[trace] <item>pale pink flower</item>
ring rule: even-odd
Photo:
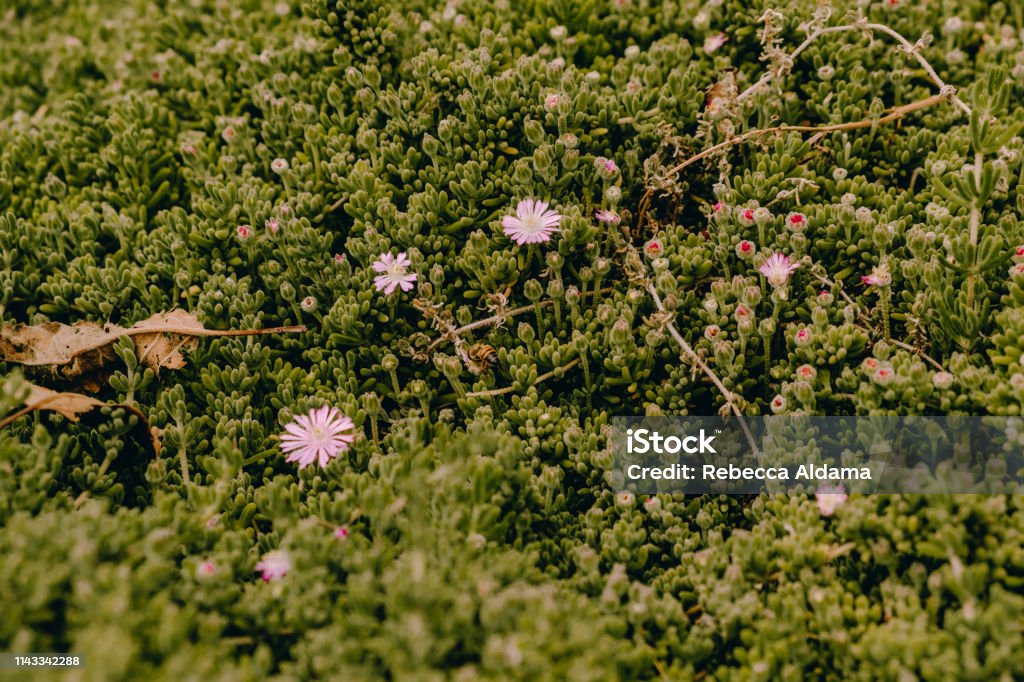
[[[889,286],[892,280],[891,275],[888,269],[884,264],[873,268],[872,273],[861,277],[862,283],[871,286]]]
[[[655,238],[647,242],[644,246],[644,251],[647,256],[653,259],[661,256],[663,252],[663,245],[661,240]]]
[[[725,208],[724,202],[719,201],[712,205],[712,210],[714,214],[718,214],[722,212]]]
[[[237,229],[237,234],[239,239],[243,241],[247,240],[253,235],[252,228],[248,225],[240,225]]]
[[[1024,262],[1020,263],[1016,263],[1009,269],[1008,273],[1011,278],[1019,276],[1024,275]]]
[[[748,240],[742,240],[737,244],[736,249],[737,255],[743,258],[750,258],[756,253],[756,247],[754,243]]]
[[[216,574],[216,566],[211,560],[205,560],[196,567],[196,576],[201,579],[211,577]]]
[[[723,33],[719,33],[707,37],[704,42],[704,52],[711,55],[724,45],[728,41],[728,37]]]
[[[883,386],[890,384],[894,377],[894,373],[892,369],[886,366],[879,366],[874,373],[873,378],[876,383]]]
[[[342,525],[336,528],[334,532],[334,537],[340,541],[344,541],[348,539],[350,532],[347,526]]]
[[[797,374],[799,378],[809,380],[816,378],[817,373],[815,368],[808,364],[804,364],[797,368]]]
[[[868,372],[872,372],[879,367],[879,361],[873,357],[869,357],[864,359],[862,363],[862,368]]]
[[[285,172],[289,167],[288,161],[282,158],[275,158],[271,163],[271,167],[272,171],[279,174]]]
[[[597,157],[594,162],[595,167],[602,176],[610,179],[618,173],[619,169],[615,161],[611,159],[603,157]]]
[[[336,254],[334,259],[336,263],[341,263],[345,262],[346,258],[345,254],[338,253],[340,254]]]
[[[815,495],[816,504],[820,512],[823,516],[830,516],[841,506],[847,501],[848,496],[842,486],[821,485]]]
[[[268,582],[282,578],[291,570],[292,566],[290,557],[286,551],[282,550],[272,550],[264,555],[262,559],[255,565],[255,571],[262,573],[261,577],[264,582]]]
[[[802,232],[807,226],[807,220],[804,214],[797,212],[792,212],[787,218],[787,223],[790,228],[791,229],[796,232]]]
[[[562,100],[561,96],[557,93],[553,93],[546,96],[544,100],[544,105],[546,109],[550,110],[554,109],[559,106]]]
[[[751,309],[746,305],[741,303],[736,306],[734,314],[737,320],[737,321],[741,321],[750,318],[753,314]]]
[[[951,387],[955,380],[954,375],[945,371],[941,371],[934,374],[932,378],[933,384],[936,388],[943,389],[947,389]]]
[[[742,208],[737,210],[738,221],[745,226],[749,226],[754,224],[755,218],[754,209],[750,208]]]
[[[276,234],[279,229],[279,221],[275,218],[270,218],[265,222],[265,226],[268,231],[272,234]]]
[[[809,342],[811,338],[811,334],[810,330],[805,327],[802,327],[796,332],[795,337],[796,344],[803,345]]]
[[[713,324],[706,327],[703,334],[706,339],[710,341],[718,337],[721,331],[720,326]]]
[[[296,416],[293,422],[285,426],[286,433],[280,437],[282,451],[287,454],[286,461],[298,463],[300,469],[317,462],[322,467],[326,467],[330,460],[348,449],[354,440],[354,424],[351,418],[342,415],[336,408],[324,406],[311,410],[308,414]]]
[[[774,253],[769,255],[767,259],[762,262],[758,269],[761,274],[764,275],[769,284],[776,288],[785,286],[788,282],[792,273],[799,267],[799,264],[791,262],[788,256],[778,253]]]
[[[502,219],[503,232],[519,245],[548,242],[553,234],[560,231],[559,226],[562,216],[554,210],[550,210],[547,202],[527,198],[520,201],[515,208],[516,216],[508,215]]]
[[[770,404],[770,407],[773,413],[779,413],[786,409],[787,402],[785,397],[778,393],[772,400]]]
[[[414,273],[408,273],[407,268],[412,264],[404,252],[400,252],[397,257],[389,253],[382,253],[372,265],[373,270],[379,273],[374,279],[374,285],[378,291],[382,291],[389,296],[398,286],[404,291],[410,291],[418,276]]]
[[[621,220],[620,216],[615,212],[607,209],[601,209],[595,212],[595,216],[598,221],[614,225],[619,223]]]
[[[236,136],[236,131],[234,127],[229,125],[224,128],[221,135],[223,139],[228,142],[231,142]]]

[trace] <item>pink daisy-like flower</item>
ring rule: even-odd
[[[811,380],[816,378],[817,373],[816,369],[812,366],[808,364],[804,364],[797,368],[797,374],[799,378],[807,380]]]
[[[660,239],[652,239],[644,245],[644,251],[647,256],[653,259],[661,256],[663,252],[663,245]]]
[[[553,234],[560,231],[559,226],[562,216],[554,210],[550,210],[547,202],[527,198],[520,201],[515,208],[516,216],[508,215],[502,219],[503,232],[519,245],[548,242]]]
[[[891,275],[885,264],[877,267],[873,268],[872,273],[861,277],[862,283],[869,286],[889,286],[892,280]]]
[[[373,270],[379,273],[374,279],[374,285],[378,291],[382,291],[389,296],[398,286],[404,291],[410,291],[418,276],[414,273],[408,273],[407,268],[412,264],[404,252],[400,252],[397,256],[387,253],[382,253],[372,265]]]
[[[347,526],[342,525],[336,528],[334,532],[334,537],[340,541],[344,541],[348,539],[350,532]]]
[[[300,469],[317,462],[322,467],[326,467],[330,460],[342,452],[346,451],[354,440],[354,424],[351,418],[342,415],[336,408],[324,406],[311,410],[308,414],[296,416],[294,421],[285,427],[286,433],[280,437],[282,451],[287,454],[286,461],[298,463]]]
[[[240,225],[237,229],[237,234],[239,239],[243,241],[247,240],[253,235],[252,228],[248,225]]]
[[[761,274],[764,275],[769,284],[776,288],[785,286],[788,282],[792,273],[799,267],[799,263],[792,263],[788,256],[778,253],[774,253],[769,255],[767,259],[762,262],[758,269]]]
[[[810,330],[805,327],[798,329],[795,335],[795,339],[797,344],[803,345],[809,342],[811,338],[811,334]]]
[[[595,216],[598,221],[613,225],[618,224],[621,220],[620,216],[616,212],[605,209],[601,209],[595,212]]]
[[[704,331],[704,336],[708,341],[713,340],[719,336],[721,331],[720,326],[713,324],[706,327]]]
[[[824,516],[830,516],[841,506],[847,501],[848,496],[842,486],[821,485],[815,495],[816,504],[820,512]]]
[[[262,573],[261,577],[264,582],[268,582],[282,578],[291,570],[292,566],[290,557],[286,551],[282,550],[272,550],[264,555],[262,559],[255,565],[255,571]]]
[[[749,318],[752,316],[752,311],[746,304],[741,303],[736,306],[734,314],[738,322]]]
[[[728,37],[723,32],[706,37],[704,44],[704,50],[706,54],[712,54],[724,45],[728,41]]]
[[[271,168],[274,172],[279,174],[289,169],[289,165],[288,161],[282,158],[275,158],[271,163]]]

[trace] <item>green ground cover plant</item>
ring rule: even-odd
[[[418,0],[6,0],[0,21],[0,651],[78,652],[88,663],[72,679],[914,680],[1015,679],[1024,668],[1024,505],[1019,496],[617,496],[608,481],[610,416],[678,414],[1020,415],[1024,401],[1024,141],[1024,3],[976,1]],[[50,347],[46,362],[26,362],[58,323],[76,340],[90,323],[103,342]],[[185,315],[149,334],[122,331],[175,309]]]

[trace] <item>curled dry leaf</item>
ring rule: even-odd
[[[29,383],[29,393],[24,402],[24,407],[5,417],[0,420],[0,428],[4,428],[18,419],[35,411],[56,411],[71,421],[78,422],[83,415],[108,404],[86,395],[70,392],[59,392]],[[109,404],[110,407],[121,408],[137,416],[139,422],[133,431],[135,438],[147,448],[155,457],[162,448],[159,436],[163,433],[159,429],[150,426],[145,415],[134,406],[123,404]]]
[[[200,336],[220,337],[302,332],[306,330],[305,325],[253,330],[208,330],[188,311],[174,310],[157,314],[128,328],[110,323],[79,322],[73,325],[52,322],[38,325],[8,324],[0,328],[0,355],[7,361],[31,367],[47,368],[55,377],[67,380],[82,380],[88,388],[96,383],[90,379],[115,358],[111,345],[118,339],[127,336],[133,339],[140,362],[156,371],[163,369],[179,369],[186,364],[185,351],[195,350]]]

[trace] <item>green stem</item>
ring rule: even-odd
[[[975,299],[975,288],[977,272],[977,248],[978,236],[981,220],[981,213],[980,198],[976,197],[971,208],[969,220],[969,241],[972,253],[972,262],[970,266],[967,285],[967,306],[973,310]],[[975,153],[974,171],[976,189],[980,195],[982,182],[982,172],[984,157],[981,151]]]
[[[885,341],[888,342],[891,340],[890,317],[891,301],[891,291],[890,287],[886,286],[881,288],[880,299],[883,322],[883,335]]]

